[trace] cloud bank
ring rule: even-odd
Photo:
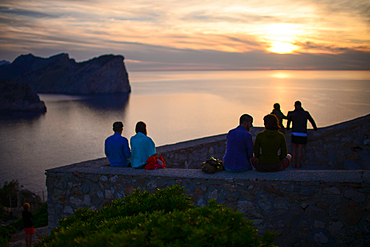
[[[65,51],[78,61],[89,59],[104,54],[121,54],[125,56],[129,70],[222,69],[353,69],[370,70],[370,3],[366,0],[326,0],[322,1],[310,0],[255,1],[249,0],[180,1],[176,0],[151,1],[143,0],[132,1],[120,0],[97,1],[93,0],[69,1],[45,1],[3,0],[0,4],[0,59],[11,61],[21,54],[31,53],[38,56],[47,57]]]

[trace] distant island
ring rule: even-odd
[[[46,58],[37,57],[31,54],[18,56],[11,64],[4,61],[0,64],[0,78],[22,84],[29,84],[38,93],[82,94],[123,93],[130,93],[131,89],[128,78],[128,74],[124,64],[124,57],[120,55],[105,55],[82,62],[77,62],[73,59],[70,59],[68,54],[64,53]]]
[[[10,111],[38,112],[46,112],[46,108],[45,103],[41,101],[35,90],[31,88],[30,84],[23,84],[18,82],[0,79],[0,113]]]

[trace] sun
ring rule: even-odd
[[[263,30],[264,34],[264,38],[267,44],[269,44],[269,48],[267,50],[274,53],[283,54],[291,53],[299,48],[298,46],[294,45],[294,41],[301,32],[297,26],[290,24],[270,24],[265,26]]]
[[[270,43],[272,44],[268,50],[274,53],[283,54],[291,53],[298,48],[294,45],[288,42],[278,41],[274,41]]]

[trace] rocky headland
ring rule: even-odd
[[[70,59],[68,54],[63,53],[47,58],[37,57],[31,54],[18,56],[12,63],[6,63],[0,66],[0,79],[13,80],[21,84],[28,84],[39,93],[85,94],[118,93],[128,93],[132,91],[129,83],[128,76],[124,63],[124,57],[120,55],[105,55],[82,62],[77,62],[73,59]]]
[[[40,100],[39,96],[38,96],[36,91],[28,84],[23,84],[18,82],[6,80],[0,80],[0,112],[14,111],[37,112],[46,112],[46,107],[44,102]]]

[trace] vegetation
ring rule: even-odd
[[[190,202],[191,198],[184,195],[183,188],[178,185],[174,185],[165,189],[161,189],[153,194],[138,189],[124,198],[114,200],[111,205],[107,206],[100,210],[93,210],[86,208],[76,210],[74,215],[69,216],[59,221],[60,226],[54,229],[48,237],[44,238],[38,246],[118,246],[175,246],[179,247],[184,246],[272,246],[276,234],[271,232],[265,232],[264,236],[259,236],[256,227],[252,225],[253,222],[246,219],[244,214],[240,212],[234,212],[229,208],[219,204],[214,200],[210,200],[208,206],[196,207]]]
[[[17,200],[21,198],[21,202],[25,201],[30,202],[30,204],[39,209],[32,213],[34,217],[33,223],[35,228],[47,226],[48,222],[47,203],[41,204],[41,199],[37,196],[31,192],[27,190],[19,190],[24,186],[20,186],[17,180],[13,180],[10,182],[5,182],[2,188],[0,188],[0,218],[6,221],[9,220],[16,220],[11,223],[5,226],[0,226],[0,246],[7,246],[8,241],[11,239],[12,235],[18,231],[23,229],[23,218],[16,219],[12,214],[10,214],[2,208],[5,207],[14,207],[18,204]],[[20,196],[17,196],[17,193],[20,193]]]

